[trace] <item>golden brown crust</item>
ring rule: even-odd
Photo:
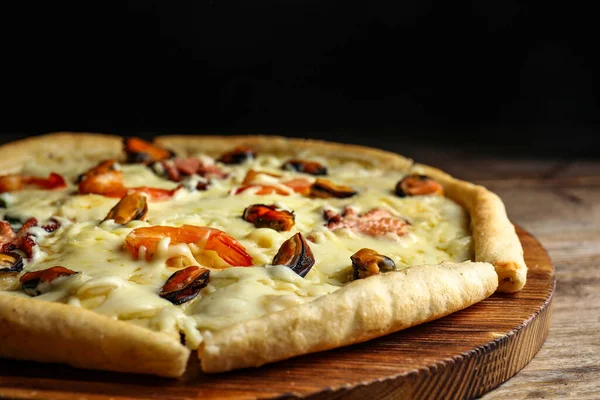
[[[211,372],[258,365],[294,356],[364,341],[440,317],[468,306],[489,296],[498,286],[498,277],[491,265],[484,263],[464,263],[459,265],[426,266],[409,269],[408,273],[391,273],[360,280],[316,301],[256,319],[242,322],[208,337],[199,352],[204,370]],[[61,304],[45,303],[32,299],[1,295],[0,300],[0,329],[3,333],[3,341],[0,345],[0,356],[67,363],[80,367],[151,373],[167,376],[182,374],[189,351],[171,337],[99,315],[93,312]],[[400,174],[422,171],[441,181],[448,196],[465,207],[471,214],[477,260],[492,262],[501,277],[499,290],[512,291],[520,289],[525,281],[526,268],[522,258],[522,250],[499,198],[482,187],[457,180],[442,172],[426,166],[413,166],[412,160],[382,150],[310,140],[260,136],[216,136],[206,137],[173,136],[157,138],[157,142],[183,155],[200,152],[215,155],[241,144],[253,146],[257,151],[289,153],[290,149],[298,151],[307,150],[328,157],[357,160],[382,168],[398,170]],[[61,133],[33,138],[0,147],[0,172],[17,172],[24,162],[42,154],[88,151],[91,157],[101,153],[120,153],[122,139],[116,136]],[[29,344],[27,353],[21,352],[23,336]],[[32,327],[28,321],[45,321]],[[90,147],[102,150],[95,153]]]
[[[165,334],[155,332],[101,315],[91,311],[56,303],[42,302],[34,299],[9,296],[0,293],[0,357],[51,362],[60,362],[83,368],[142,373],[173,377],[181,375],[185,370],[190,351],[175,339]],[[100,160],[110,155],[114,157],[122,154],[122,137],[110,135],[60,132],[25,139],[0,146],[0,174],[19,172],[26,162],[50,156],[69,154]]]
[[[312,302],[236,324],[218,332],[206,339],[204,344],[198,351],[204,372],[221,372],[244,367],[253,367],[299,355],[350,345],[386,335],[393,332],[439,318],[467,307],[486,298],[494,292],[497,286],[497,277],[491,264],[466,262],[461,264],[447,264],[411,267],[404,271],[381,274],[354,282],[329,295],[321,297]]]
[[[503,203],[497,195],[481,186],[453,178],[449,175],[435,168],[419,164],[412,166],[412,171],[425,174],[434,178],[443,185],[447,197],[462,205],[470,214],[476,261],[489,262],[495,266],[499,281],[498,291],[511,293],[521,290],[526,283],[527,267],[524,260],[523,250],[514,227],[509,220]]]
[[[120,155],[122,152],[122,137],[118,136],[101,134],[83,133],[58,132],[44,135],[36,136],[5,144],[0,147],[0,172],[3,174],[19,172],[25,163],[29,161],[58,154],[67,154],[79,156],[86,156],[92,158],[100,158],[108,154]]]
[[[173,150],[178,154],[188,155],[201,152],[211,155],[216,155],[240,145],[247,145],[259,152],[290,154],[290,150],[296,153],[305,150],[310,150],[311,153],[342,160],[346,159],[360,161],[372,164],[378,167],[402,170],[406,170],[413,164],[412,160],[391,152],[357,145],[334,143],[319,140],[290,138],[275,136],[161,136],[156,138],[155,142]]]
[[[0,357],[7,358],[64,363],[81,368],[152,374],[168,377],[180,376],[185,370],[190,351],[177,340],[165,334],[151,331],[125,322],[115,320],[88,310],[58,303],[51,303],[29,298],[23,298],[0,293]]]

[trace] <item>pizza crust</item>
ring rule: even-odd
[[[435,179],[444,186],[445,195],[462,206],[468,211],[471,218],[471,229],[473,236],[475,255],[476,261],[487,262],[494,265],[498,275],[499,285],[497,291],[511,293],[521,290],[526,283],[527,267],[524,260],[523,250],[513,224],[509,220],[502,200],[494,193],[479,185],[456,179],[445,173],[435,168],[419,164],[415,164],[411,169],[412,171],[425,174]]]
[[[99,159],[113,153],[113,157],[122,158],[122,146],[123,138],[119,136],[88,133],[74,133],[62,132],[26,138],[0,146],[0,174],[19,173],[25,163],[44,157],[52,156],[58,154],[68,154],[88,157],[92,159]]]
[[[291,138],[276,136],[160,136],[155,138],[155,142],[172,150],[179,154],[188,156],[201,152],[214,156],[218,155],[237,146],[244,145],[254,148],[257,152],[289,154],[291,150],[295,152],[302,150],[310,150],[314,154],[339,160],[348,160],[361,161],[381,168],[396,169],[405,171],[413,164],[413,160],[393,153],[378,149],[349,144],[333,143],[320,140]]]
[[[180,376],[185,370],[190,351],[175,338],[102,315],[92,311],[58,303],[43,302],[32,298],[23,298],[0,293],[0,357],[7,358],[64,363],[81,368],[151,374],[168,377]],[[89,134],[58,133],[29,138],[0,146],[0,174],[18,173],[26,162],[53,154],[79,154],[97,160],[108,155],[122,159],[122,137],[109,135]]]
[[[459,264],[449,263],[411,267],[403,271],[381,274],[353,282],[331,294],[295,307],[236,324],[218,332],[206,339],[204,344],[198,351],[204,372],[221,372],[244,367],[254,367],[295,356],[346,346],[379,337],[445,316],[483,300],[494,292],[499,281],[491,264],[466,262]]]
[[[166,334],[155,332],[87,310],[63,304],[46,302],[29,298],[23,298],[0,293],[0,357],[48,362],[64,363],[80,368],[151,374],[168,377],[180,376],[185,370],[190,351],[176,339]]]
[[[252,145],[257,151],[274,152],[308,149],[317,154],[361,161],[379,167],[398,170],[398,175],[421,170],[442,182],[449,197],[465,207],[471,215],[477,261],[491,262],[496,267],[482,262],[413,267],[406,271],[379,275],[354,282],[329,295],[296,307],[237,324],[207,337],[198,352],[204,371],[214,372],[259,365],[307,353],[358,343],[447,315],[484,299],[496,290],[511,291],[520,289],[525,282],[526,267],[523,261],[521,246],[499,198],[482,187],[458,180],[430,167],[416,165],[409,159],[382,150],[310,140],[260,136],[256,137],[212,137],[175,136],[156,138],[157,142],[184,156],[199,152],[215,155],[241,144]],[[66,305],[0,294],[0,357],[67,363],[77,367],[172,376],[182,375],[190,352],[173,337],[100,315],[91,311]],[[122,158],[121,137],[104,135],[60,133],[32,138],[0,147],[0,170],[2,174],[18,172],[25,162],[52,152],[64,153],[84,151],[93,158],[95,154],[114,154],[114,158]]]

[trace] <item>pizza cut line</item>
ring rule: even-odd
[[[448,315],[484,299],[495,291],[514,292],[524,287],[527,269],[520,244],[500,199],[483,187],[455,179],[440,171],[387,152],[363,147],[307,140],[252,136],[217,137],[163,136],[150,143],[137,138],[123,138],[108,135],[63,133],[41,136],[1,146],[0,165],[0,357],[66,363],[76,367],[171,376],[183,375],[191,351],[196,350],[204,372],[220,372],[258,365],[361,342]],[[23,341],[27,341],[29,352],[21,352]]]

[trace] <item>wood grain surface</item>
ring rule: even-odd
[[[495,154],[472,148],[448,150],[415,146],[404,149],[404,153],[426,163],[437,165],[455,176],[482,184],[499,194],[505,203],[511,219],[536,237],[547,250],[555,267],[557,283],[550,332],[547,340],[537,355],[522,371],[502,385],[484,396],[484,400],[565,399],[600,400],[600,269],[598,265],[600,258],[600,160],[569,158],[544,158],[499,156],[500,151],[495,148]]]
[[[458,177],[486,185],[502,197],[512,220],[533,234],[547,249],[555,266],[557,285],[553,303],[549,336],[542,348],[528,365],[505,383],[483,395],[482,399],[600,399],[600,271],[598,264],[600,253],[600,162],[592,160],[516,158],[493,155],[467,148],[454,150],[403,146],[393,149],[419,161],[440,167]],[[98,399],[126,397],[183,398],[207,394],[200,386],[195,390],[185,390],[185,382],[172,382],[156,378],[136,376],[119,377],[109,373],[92,373],[59,366],[49,366],[32,363],[1,361],[0,366],[0,396],[40,398],[81,398]],[[324,353],[321,362],[340,383],[348,372],[360,376],[374,367],[385,373],[395,370],[400,363],[389,357],[378,357],[392,348],[382,341]],[[295,373],[284,368],[281,381],[288,385],[290,393],[311,383],[323,383],[322,370]],[[242,370],[241,375],[263,390],[255,394],[267,397],[272,394],[267,376]],[[366,349],[371,360],[377,357],[381,364],[364,362],[359,369],[355,366],[356,356]],[[375,398],[366,385],[355,388],[355,394],[367,398]],[[409,365],[432,350],[430,344],[417,355],[402,361]],[[403,390],[396,387],[394,394],[398,396],[410,394],[410,385]],[[442,321],[440,329],[454,329]],[[392,397],[391,390],[379,395]],[[297,360],[306,364],[308,356]],[[269,369],[282,368],[280,364],[275,364]],[[73,391],[64,391],[67,386]],[[406,346],[415,344],[407,341]]]

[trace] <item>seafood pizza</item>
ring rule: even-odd
[[[308,140],[253,136],[163,136],[150,141],[106,135],[60,133],[31,138],[0,147],[0,357],[66,363],[76,367],[151,374],[172,377],[183,375],[190,356],[197,356],[204,372],[219,372],[260,365],[301,355],[358,343],[448,315],[483,300],[495,291],[514,292],[524,287],[527,269],[520,244],[499,197],[484,188],[452,177],[442,172],[392,153],[363,147]]]

